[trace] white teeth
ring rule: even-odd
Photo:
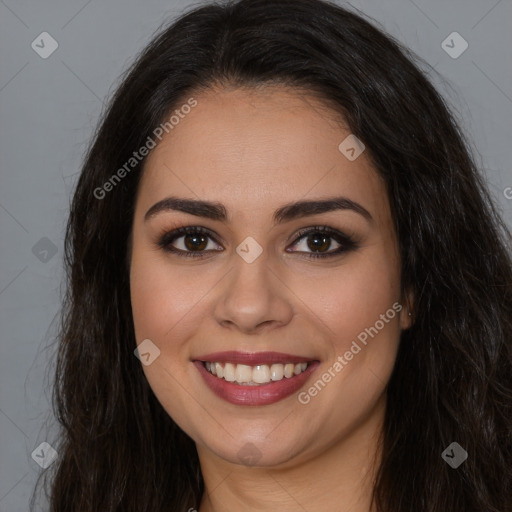
[[[306,369],[307,365],[307,363],[298,363],[300,364],[296,364],[294,368],[294,374],[297,375],[301,373]]]
[[[270,369],[271,377],[272,381],[282,380],[284,375],[284,368],[282,364],[273,364]]]
[[[229,382],[234,382],[244,385],[252,385],[265,384],[274,381],[278,381],[284,378],[290,378],[303,372],[308,367],[308,363],[301,363],[273,364],[269,366],[267,364],[252,366],[240,364],[213,362],[206,362],[205,366],[208,371],[219,378],[222,378]]]
[[[257,365],[252,370],[252,381],[258,383],[267,383],[271,381],[270,374],[270,370],[268,365]]]
[[[224,374],[224,370],[220,363],[215,363],[215,373],[218,377],[222,378]]]
[[[289,378],[293,376],[294,372],[294,364],[289,363],[289,364],[284,365],[284,376],[287,378]]]
[[[235,366],[231,363],[226,363],[224,367],[224,375],[223,377],[226,381],[231,382],[235,381]]]
[[[251,382],[252,378],[252,370],[251,366],[241,364],[237,364],[235,371],[235,380],[239,383],[246,383]]]

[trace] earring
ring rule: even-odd
[[[410,313],[409,311],[408,316],[412,316],[411,311]]]

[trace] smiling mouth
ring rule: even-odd
[[[254,353],[238,351],[223,351],[199,356],[193,359],[193,363],[202,377],[204,382],[216,396],[232,404],[244,406],[259,406],[270,405],[286,398],[299,390],[309,380],[320,364],[318,360],[305,356],[268,351]]]
[[[217,362],[201,361],[205,368],[209,373],[224,381],[247,386],[257,386],[292,378],[304,372],[310,364],[310,362],[292,363],[284,363],[262,364],[253,366],[226,362]]]

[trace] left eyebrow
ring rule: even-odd
[[[273,216],[274,223],[278,224],[306,216],[341,210],[351,210],[363,216],[370,223],[373,219],[368,210],[358,203],[345,197],[334,197],[329,199],[296,202],[287,204],[276,210]]]
[[[361,215],[370,223],[373,219],[368,210],[358,203],[345,197],[333,197],[325,199],[295,202],[286,204],[276,210],[273,215],[273,220],[274,224],[281,224],[302,217],[340,210],[351,210]],[[224,222],[228,221],[227,208],[221,203],[186,198],[168,197],[153,205],[146,213],[144,219],[146,221],[159,213],[167,211],[180,211],[185,213],[218,221]]]

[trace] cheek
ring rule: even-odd
[[[197,273],[188,272],[174,268],[160,254],[150,251],[135,251],[132,260],[130,275],[130,284],[132,308],[137,340],[145,338],[152,338],[168,345],[166,339],[170,336],[176,325],[181,325],[184,318],[197,309],[204,291],[205,286],[208,286],[207,280],[200,280]]]
[[[156,341],[162,339],[162,334],[172,326],[172,314],[169,310],[165,299],[162,295],[162,290],[166,289],[170,282],[167,282],[166,276],[159,271],[158,265],[153,265],[148,261],[143,261],[142,258],[138,259],[136,254],[134,254],[130,275],[130,285],[132,309],[137,342],[145,338],[149,338]]]
[[[399,313],[401,309],[400,298],[399,264],[391,247],[375,243],[357,257],[336,268],[333,272],[314,281],[302,285],[301,295],[319,320],[318,325],[322,332],[321,336],[328,344],[324,366],[316,378],[328,381],[325,392],[322,383],[313,382],[304,399],[317,400],[315,407],[333,408],[340,412],[333,413],[334,421],[344,425],[347,420],[343,415],[350,410],[356,416],[363,416],[374,406],[381,395],[392,372],[400,337]]]
[[[187,381],[190,372],[186,342],[190,331],[197,322],[192,313],[197,313],[194,304],[200,300],[200,290],[194,288],[185,277],[165,264],[160,256],[151,251],[135,250],[133,254],[130,271],[130,286],[133,318],[137,344],[148,338],[158,347],[160,353],[151,364],[142,366],[143,371],[153,392],[167,413],[185,430],[192,431],[192,425],[186,412],[198,398],[188,393],[183,393],[182,383]]]
[[[382,251],[376,251],[372,255],[369,250],[364,257],[354,257],[351,261],[328,272],[319,273],[306,279],[297,280],[293,288],[301,299],[321,322],[325,335],[334,340],[337,345],[341,348],[366,328],[374,325],[379,319],[395,302],[400,300],[399,274],[396,261],[390,261]],[[398,314],[393,321],[398,322]]]
[[[367,417],[381,398],[392,371],[400,339],[399,313],[401,309],[398,274],[390,261],[369,258],[363,263],[339,268],[337,272],[324,280],[323,286],[317,288],[309,286],[309,304],[314,304],[314,313],[322,321],[317,323],[322,331],[322,339],[328,342],[324,364],[316,377],[300,396],[301,404],[307,404],[318,413],[318,424],[312,419],[311,428],[321,428],[321,411],[330,410],[332,415],[324,427],[333,431],[347,433],[356,418]]]

